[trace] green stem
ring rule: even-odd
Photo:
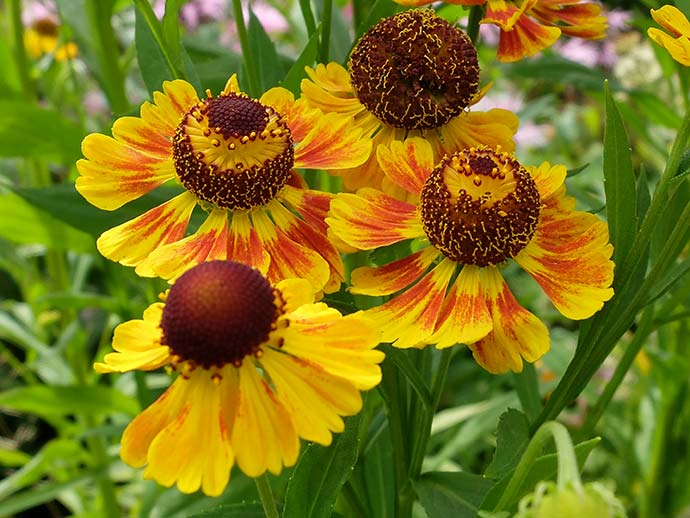
[[[558,460],[558,474],[557,483],[559,488],[563,488],[569,485],[577,491],[583,491],[582,485],[579,474],[579,470],[573,444],[566,428],[558,422],[550,421],[542,425],[533,436],[523,454],[520,461],[502,495],[492,511],[496,512],[508,510],[513,502],[518,498],[519,492],[531,469],[541,452],[547,441],[552,437],[555,442]]]
[[[535,420],[539,414],[542,408],[541,399],[538,380],[535,369],[533,364],[529,363],[524,363],[522,372],[513,374],[514,384],[517,393],[523,410],[531,422]]]
[[[20,0],[11,0],[7,1],[9,28],[11,35],[12,47],[12,51],[16,67],[18,72],[22,90],[26,98],[32,101],[36,99],[36,94],[34,86],[29,70],[29,64],[24,43],[24,32],[21,14],[21,9]]]
[[[102,86],[108,98],[111,109],[117,115],[127,112],[129,108],[124,86],[125,76],[119,65],[120,49],[111,23],[112,7],[112,2],[105,2],[101,0],[90,0],[85,3],[85,12],[90,28],[90,32],[97,44],[95,49],[101,73]]]
[[[333,0],[324,0],[321,24],[321,38],[319,50],[319,62],[323,63],[327,63],[329,59],[330,38],[331,30],[333,6]]]
[[[266,518],[279,518],[279,514],[276,506],[271,487],[265,472],[264,474],[254,479],[264,510]]]
[[[484,5],[476,5],[471,8],[468,20],[467,29],[466,31],[472,42],[476,47],[479,42],[478,41],[479,34],[480,22],[484,15]]]
[[[300,7],[307,31],[309,38],[313,36],[316,31],[316,25],[313,12],[311,6],[310,0],[299,0]]]
[[[234,17],[238,34],[240,40],[240,44],[247,74],[247,78],[249,85],[249,92],[254,97],[260,96],[260,86],[256,64],[255,57],[252,50],[248,35],[247,28],[245,24],[242,8],[241,0],[233,0]]]

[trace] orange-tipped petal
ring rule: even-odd
[[[413,137],[403,141],[393,141],[389,146],[379,145],[376,149],[377,160],[384,173],[392,182],[410,193],[418,196],[421,192],[424,183],[435,164],[433,149],[427,140],[417,137]]]
[[[316,290],[321,290],[326,286],[330,278],[330,268],[328,262],[317,252],[289,238],[282,229],[274,224],[263,210],[258,210],[251,213],[252,222],[262,246],[270,256],[270,263],[267,276],[272,283],[276,283],[284,279],[293,278],[301,278],[309,280]]]
[[[106,210],[115,210],[130,201],[138,198],[176,176],[171,156],[163,158],[159,155],[145,153],[111,137],[96,133],[87,136],[82,143],[82,151],[86,159],[82,159],[77,162],[77,168],[80,174],[76,181],[76,188],[84,198],[97,207]]]
[[[416,206],[396,199],[375,189],[363,188],[356,195],[344,193],[338,194],[331,204],[330,216],[326,220],[331,231],[349,245],[359,249],[372,249],[391,244],[407,239],[424,236],[422,225]]]
[[[231,441],[238,465],[248,477],[257,477],[267,470],[274,474],[278,474],[284,466],[291,466],[296,462],[300,446],[299,439],[289,414],[281,404],[273,389],[258,373],[251,359],[245,359],[239,371],[239,388],[236,413],[231,436]]]
[[[334,113],[329,113],[318,118],[317,123],[297,145],[295,149],[295,168],[325,169],[344,169],[358,166],[365,162],[370,156],[372,147],[371,139],[364,134],[362,130],[355,126],[354,119]]]
[[[276,87],[267,91],[261,96],[260,101],[262,104],[273,107],[276,111],[287,118],[289,128],[294,142],[300,143],[314,126],[315,127],[319,119],[323,115],[321,111],[316,109],[311,108],[301,99],[295,101],[294,96],[290,91],[280,87]]]
[[[160,132],[153,126],[141,118],[135,117],[121,117],[114,122],[112,129],[113,138],[118,141],[142,153],[165,159],[171,158],[172,150],[172,144],[169,136]]]
[[[97,247],[100,253],[107,258],[127,266],[136,266],[160,246],[181,240],[184,236],[192,211],[196,204],[196,196],[186,191],[165,203],[150,210],[138,217],[103,233],[97,240]]]
[[[564,165],[552,165],[548,162],[544,162],[537,167],[529,166],[526,168],[534,180],[538,189],[540,196],[543,201],[552,196],[561,189],[565,181],[567,171]]]
[[[425,345],[432,334],[442,305],[447,287],[456,268],[455,262],[445,259],[415,285],[379,307],[364,312],[382,326],[382,341],[393,342],[394,347],[405,348]]]
[[[440,253],[434,246],[428,246],[423,249],[405,257],[387,264],[377,267],[366,266],[355,269],[350,276],[352,285],[350,289],[352,293],[377,296],[392,294],[410,285],[424,274]]]
[[[479,268],[471,265],[465,265],[461,271],[446,297],[438,317],[435,331],[429,340],[430,343],[435,343],[437,348],[444,348],[459,343],[473,343],[485,337],[493,329],[493,322],[487,301],[481,289]]]
[[[468,344],[476,361],[489,372],[497,374],[511,370],[519,373],[523,367],[522,358],[529,362],[534,362],[549,350],[549,333],[545,325],[534,315],[518,304],[496,267],[488,267],[480,271],[482,289],[486,295],[491,310],[494,326],[492,332],[482,339],[472,344]]]
[[[158,276],[169,281],[174,280],[188,269],[205,261],[227,259],[228,230],[227,211],[220,209],[214,209],[201,226],[195,233],[181,240],[160,247],[155,250],[142,262],[137,267],[135,272],[141,276],[148,277]]]

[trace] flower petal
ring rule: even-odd
[[[304,245],[315,251],[329,263],[330,275],[329,281],[324,288],[324,292],[331,293],[337,291],[344,280],[344,266],[340,255],[328,238],[326,225],[325,221],[317,222],[307,222],[297,216],[283,205],[278,199],[273,199],[267,206],[275,225],[284,231],[288,238],[297,243]]]
[[[184,404],[168,423],[152,440],[148,450],[147,460],[148,464],[144,473],[144,478],[152,478],[162,485],[168,487],[176,482],[179,490],[184,493],[191,493],[201,488],[206,495],[219,496],[227,485],[233,463],[233,453],[230,447],[224,415],[227,409],[221,405],[221,393],[229,389],[227,382],[214,382],[206,370],[198,370],[187,380],[180,376],[175,383],[185,386],[184,393],[178,396],[184,400]]]
[[[437,348],[444,348],[460,343],[473,343],[485,337],[493,329],[493,323],[486,298],[482,292],[478,267],[465,264],[446,297],[438,317],[434,334],[429,339],[429,343],[435,343]]]
[[[359,166],[369,158],[372,148],[371,139],[360,129],[355,126],[354,119],[334,113],[328,113],[318,118],[316,124],[309,132],[297,145],[295,149],[294,166],[298,168],[323,169],[343,169]]]
[[[274,284],[284,279],[293,278],[301,278],[309,280],[317,290],[321,290],[328,283],[330,276],[330,267],[326,260],[315,251],[289,238],[282,229],[274,224],[263,210],[256,210],[251,213],[252,221],[262,246],[268,253],[271,259],[267,275],[268,279]]]
[[[156,128],[159,133],[166,135],[171,139],[174,135],[176,129],[183,115],[199,102],[197,94],[192,85],[183,80],[175,80],[163,82],[163,92],[157,91],[153,93],[153,104],[147,102],[142,105],[141,110],[141,117]]]
[[[228,229],[227,212],[221,209],[214,209],[201,226],[195,233],[181,240],[157,248],[142,262],[136,268],[136,274],[145,277],[153,277],[157,276],[170,281],[174,280],[188,269],[204,261],[223,260],[227,258]]]
[[[512,152],[515,148],[514,138],[519,125],[519,119],[515,114],[507,110],[495,108],[486,112],[476,111],[466,112],[452,119],[438,130],[442,136],[442,140],[437,139],[430,141],[435,144],[437,157],[441,157],[445,154],[451,154],[460,150],[484,145],[494,148],[501,147],[503,151]]]
[[[251,222],[248,213],[236,211],[232,216],[229,234],[227,258],[231,260],[245,264],[257,269],[264,275],[268,272],[271,259],[270,255],[263,247],[258,235]]]
[[[112,129],[113,138],[118,141],[140,152],[157,157],[161,159],[167,159],[171,157],[172,151],[171,135],[159,132],[155,127],[139,117],[121,117],[114,122]]]
[[[610,259],[614,248],[609,242],[607,225],[591,213],[569,210],[567,205],[559,204],[554,207],[543,209],[540,224],[530,243],[515,257],[516,262],[533,276],[556,307],[564,316],[576,320],[588,318],[601,309],[604,303],[614,295],[611,286],[613,279],[614,264]]]
[[[279,291],[284,304],[282,309],[288,313],[293,311],[305,304],[313,304],[316,299],[316,293],[312,284],[304,279],[286,279],[277,283],[275,288]]]
[[[526,168],[534,180],[542,200],[545,200],[553,195],[561,188],[565,181],[567,171],[564,165],[557,165],[551,166],[550,162],[544,162],[537,167],[531,166],[526,167]]]
[[[136,266],[159,246],[177,241],[183,238],[192,211],[196,204],[196,197],[188,191],[149,211],[140,216],[103,233],[97,240],[97,247],[101,254],[107,258],[127,266]]]
[[[433,334],[437,319],[441,309],[447,287],[456,268],[456,263],[448,259],[444,259],[415,285],[381,306],[365,311],[366,315],[374,319],[382,327],[382,341],[393,342],[394,347],[405,348],[427,345],[429,337]]]
[[[441,253],[433,246],[428,246],[420,250],[396,261],[377,267],[366,266],[355,269],[351,275],[351,286],[350,290],[352,293],[376,296],[392,294],[410,285],[422,276]]]
[[[239,370],[239,388],[237,406],[231,437],[231,441],[238,465],[248,477],[257,477],[267,470],[274,474],[278,474],[284,466],[291,466],[297,461],[300,445],[299,440],[290,416],[279,400],[271,386],[259,375],[253,363],[246,358]]]
[[[521,16],[511,31],[501,30],[497,55],[500,62],[515,62],[527,56],[531,56],[551,46],[561,36],[561,29],[557,27],[541,25],[527,16]]]
[[[283,351],[311,364],[317,365],[332,375],[347,379],[360,390],[367,390],[377,385],[381,379],[381,371],[378,365],[384,358],[384,353],[373,348],[379,343],[379,330],[373,321],[360,311],[343,317],[337,310],[330,308],[322,303],[304,305],[285,316],[289,322],[289,326],[279,330],[276,334],[283,338]]]
[[[496,267],[488,267],[480,270],[481,286],[489,302],[494,325],[492,332],[482,339],[472,344],[468,344],[476,361],[489,372],[497,374],[511,370],[519,373],[523,367],[521,356],[530,363],[535,361],[549,350],[549,333],[545,325],[534,315],[518,304]]]
[[[297,433],[307,440],[327,446],[331,444],[332,438],[331,432],[343,432],[344,423],[340,416],[354,414],[361,410],[362,400],[359,392],[352,383],[340,377],[330,374],[317,364],[312,363],[267,348],[261,361],[276,389],[277,396],[282,405],[292,417]]]
[[[349,245],[362,250],[371,249],[392,244],[406,239],[425,236],[421,221],[416,206],[406,202],[398,200],[382,192],[368,188],[362,188],[356,195],[344,193],[338,194],[331,204],[330,214],[326,221],[331,231]]]
[[[83,197],[98,208],[105,210],[115,210],[130,201],[140,197],[167,181],[175,177],[175,171],[171,156],[165,157],[151,153],[146,153],[125,143],[105,135],[94,133],[86,137],[82,143],[82,151],[86,159],[82,159],[77,162],[77,168],[80,174],[76,181],[76,188]],[[140,147],[146,147],[143,143]],[[147,151],[152,152],[153,148]]]
[[[403,142],[394,140],[389,146],[378,145],[376,149],[378,163],[386,176],[394,183],[412,194],[419,196],[425,181],[434,167],[435,161],[432,146],[424,139],[416,137],[407,139]]]
[[[299,99],[295,101],[294,96],[291,91],[278,87],[270,89],[261,96],[260,101],[263,104],[274,108],[279,113],[287,118],[288,125],[294,142],[301,142],[313,127],[315,127],[319,119],[323,114],[320,110],[310,107],[304,99]]]

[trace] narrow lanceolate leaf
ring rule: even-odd
[[[315,444],[311,444],[306,448],[299,461],[288,484],[283,514],[283,518],[326,518],[331,516],[333,506],[342,486],[350,475],[358,457],[359,440],[358,435],[360,416],[356,415],[346,420],[346,427],[343,433],[334,435],[333,442],[328,448]]]
[[[257,70],[261,92],[256,93],[258,95],[272,87],[277,86],[286,73],[289,67],[288,63],[278,55],[273,41],[267,33],[259,20],[251,9],[249,11],[248,35]]]
[[[606,122],[604,138],[604,155],[603,160],[604,182],[610,238],[614,246],[614,252],[613,259],[616,264],[621,264],[629,252],[635,237],[637,229],[636,187],[631,158],[631,152],[621,117],[615,102],[606,82],[605,90],[606,104]]]
[[[496,451],[492,460],[485,472],[485,477],[496,479],[500,478],[516,467],[528,442],[530,437],[529,430],[529,423],[527,417],[520,411],[513,409],[509,409],[500,417],[497,429]]]
[[[290,68],[279,85],[291,91],[297,97],[300,92],[300,83],[302,79],[306,77],[305,66],[312,66],[315,62],[317,54],[318,48],[320,30],[317,30],[311,38],[296,61]]]
[[[106,412],[121,412],[133,415],[140,409],[136,400],[125,395],[113,388],[102,385],[84,387],[74,386],[62,386],[32,385],[11,389],[0,393],[0,408],[35,414],[41,416],[52,416],[70,414],[98,414]]]
[[[445,518],[449,517],[462,518],[472,518],[476,516],[481,503],[493,485],[491,480],[478,475],[462,472],[429,472],[422,475],[414,484],[415,491],[429,518]]]
[[[141,74],[148,91],[151,95],[154,91],[160,91],[164,81],[176,79],[176,74],[173,63],[165,55],[165,50],[160,47],[163,42],[158,42],[150,25],[146,18],[140,9],[135,9],[135,39],[137,58],[140,65]]]

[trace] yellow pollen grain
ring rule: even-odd
[[[475,175],[473,179],[473,181],[474,185],[478,187],[480,186],[482,182],[481,178],[477,175]]]
[[[235,150],[236,148],[236,144],[231,142],[232,143],[229,143],[227,147],[228,147],[229,150]]]
[[[205,137],[209,137],[211,134],[211,130],[209,128],[205,128],[203,131],[203,134]]]
[[[219,147],[221,143],[220,140],[214,138],[214,139],[211,140],[211,144],[215,147]]]
[[[249,135],[249,137],[251,140],[255,140],[257,135],[257,132],[255,131],[251,131]]]
[[[206,89],[205,93],[206,93],[207,98],[210,99],[213,97],[212,93],[210,89]]]
[[[248,143],[250,139],[248,136],[245,135],[241,137],[240,140],[241,143],[244,144]]]
[[[215,385],[219,385],[220,384],[222,380],[222,376],[218,373],[216,372],[211,376],[211,380]]]

